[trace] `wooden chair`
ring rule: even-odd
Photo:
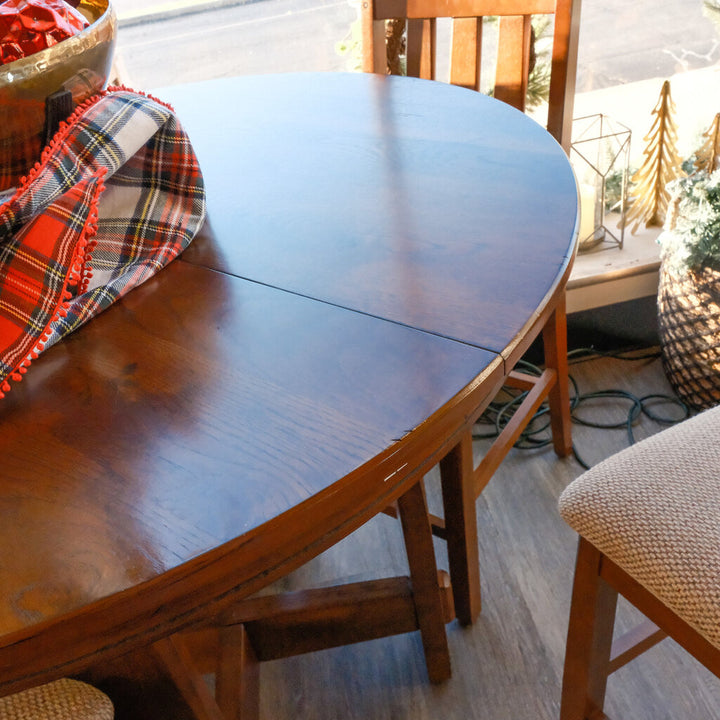
[[[0,719],[5,720],[113,720],[114,712],[112,703],[106,695],[88,684],[70,679],[63,679],[0,698]]]
[[[531,15],[546,14],[554,16],[554,28],[547,129],[568,152],[570,144],[579,22],[580,0],[362,0],[363,71],[387,73],[386,20],[407,19],[407,74],[428,79],[435,79],[437,18],[452,18],[449,79],[451,83],[478,90],[480,81],[483,16],[499,16],[498,41],[494,96],[524,111],[531,54]],[[470,624],[480,612],[480,589],[475,511],[474,502],[545,399],[549,404],[554,450],[560,456],[567,456],[572,449],[568,380],[564,281],[561,282],[523,342],[517,345],[506,359],[506,384],[526,392],[526,397],[478,466],[473,468],[471,428],[441,465],[445,520],[433,518],[434,532],[448,541],[449,563],[457,616],[462,624]],[[529,345],[541,331],[544,345],[545,369],[539,378],[512,370]]]
[[[720,450],[717,440],[720,430],[720,406],[649,438],[606,460],[570,484],[558,502],[562,516],[580,535],[568,632],[560,720],[599,720],[606,717],[603,710],[608,676],[668,635],[716,675],[720,677],[720,526],[718,522]],[[613,641],[613,632],[618,592],[645,614],[647,621]],[[657,690],[663,692],[661,678]]]
[[[437,18],[452,18],[449,79],[452,84],[476,90],[480,89],[483,17],[499,16],[498,47],[494,88],[494,97],[524,111],[531,58],[532,15],[554,15],[554,34],[549,99],[548,131],[569,151],[577,53],[580,0],[362,0],[362,71],[385,74],[387,66],[386,20],[407,20],[407,75],[435,80],[437,59]]]

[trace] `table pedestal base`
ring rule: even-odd
[[[398,499],[398,511],[402,524],[411,575],[252,598],[237,603],[202,629],[157,641],[152,650],[168,671],[184,699],[198,720],[256,720],[259,716],[259,663],[417,630],[421,632],[429,679],[436,684],[448,680],[451,672],[445,625],[455,618],[453,595],[449,574],[436,568],[429,517],[422,483],[418,482]],[[214,697],[202,676],[215,672],[216,690]]]

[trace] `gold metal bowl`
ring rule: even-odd
[[[20,177],[26,174],[40,157],[44,141],[46,114],[46,98],[61,90],[70,90],[74,107],[106,87],[111,68],[116,34],[116,16],[109,0],[82,0],[78,9],[91,24],[81,32],[48,48],[11,63],[0,65],[0,191],[16,185]]]

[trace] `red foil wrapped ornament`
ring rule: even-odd
[[[0,65],[12,62],[52,46],[59,42],[80,32],[91,24],[72,5],[64,0],[6,0],[0,3]]]

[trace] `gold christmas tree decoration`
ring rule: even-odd
[[[666,187],[668,183],[680,177],[683,173],[681,167],[682,162],[676,150],[677,140],[677,131],[673,117],[675,106],[671,98],[669,81],[664,81],[659,100],[653,111],[655,118],[650,130],[643,140],[648,144],[643,152],[644,158],[643,164],[631,179],[633,186],[633,202],[626,216],[625,225],[635,222],[630,232],[635,233],[642,222],[646,226],[663,225],[670,200],[670,194]]]
[[[710,127],[703,136],[706,140],[696,154],[697,159],[695,165],[698,170],[703,170],[710,174],[720,167],[720,113],[717,113]]]

